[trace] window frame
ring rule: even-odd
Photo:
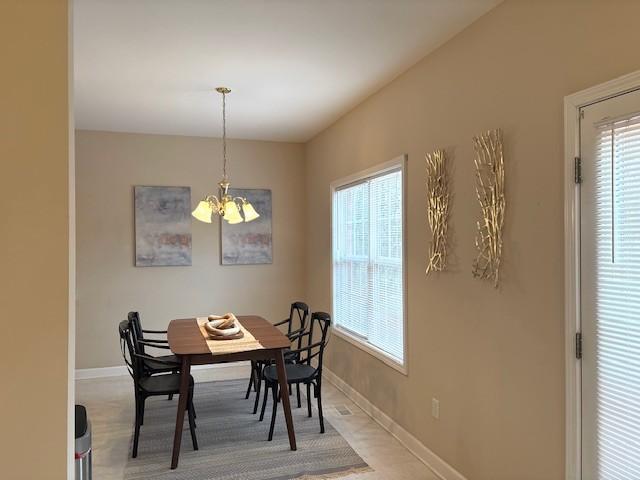
[[[335,323],[333,333],[337,336],[376,358],[385,364],[406,376],[408,372],[408,347],[407,294],[407,242],[406,233],[407,203],[407,178],[406,171],[407,155],[403,154],[388,161],[331,182],[330,187],[330,213],[331,217],[330,242],[331,255],[330,266],[330,286],[332,315],[335,311],[334,278],[334,239],[336,224],[334,203],[336,191],[349,185],[354,184],[383,175],[390,172],[400,170],[402,179],[402,217],[401,221],[402,241],[402,256],[401,263],[402,267],[403,339],[403,359],[400,363],[395,357],[369,342],[363,337]]]

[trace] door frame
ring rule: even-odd
[[[580,332],[580,189],[575,180],[575,158],[580,156],[580,109],[591,104],[640,89],[640,70],[564,97],[564,130],[565,134],[564,183],[564,199],[565,203],[564,218],[565,260],[564,264],[565,274],[565,476],[566,480],[580,480],[581,472],[581,363],[576,357],[576,333]]]

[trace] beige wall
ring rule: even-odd
[[[304,297],[304,166],[302,145],[254,141],[231,141],[228,148],[230,162],[229,171],[232,186],[271,189],[273,204],[273,265],[221,266],[219,260],[219,223],[205,224],[194,220],[192,226],[192,267],[152,267],[138,268],[134,266],[133,185],[166,185],[191,186],[193,206],[204,194],[216,191],[222,168],[220,140],[208,138],[78,131],[76,135],[77,251],[77,368],[91,368],[123,365],[117,339],[117,325],[131,309],[140,311],[146,328],[165,328],[171,319],[210,313],[232,311],[238,314],[258,313],[273,321],[284,318],[292,301]]]
[[[404,376],[339,338],[333,338],[327,366],[468,478],[475,480],[550,480],[564,478],[563,279],[563,96],[640,68],[639,1],[508,1],[495,9],[309,142],[306,148],[308,203],[307,244],[308,299],[315,309],[330,309],[330,182],[407,152],[408,156],[408,376]],[[498,290],[471,277],[477,207],[474,192],[471,136],[495,126],[504,129],[508,205],[505,230],[503,286]],[[428,241],[425,211],[424,154],[439,146],[449,149],[452,158],[454,195],[452,219],[454,264],[450,273],[426,277],[424,272]],[[440,398],[440,420],[430,416],[431,397]]]
[[[0,477],[10,479],[64,479],[67,471],[68,305],[69,266],[68,203],[69,120],[68,109],[68,5],[66,0],[32,1],[7,0],[0,2],[0,57],[2,64],[0,79],[0,160],[2,164],[0,195],[1,212],[0,231],[1,272],[0,281],[0,321],[2,325],[0,356],[3,373],[0,401]]]

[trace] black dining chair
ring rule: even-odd
[[[132,453],[133,458],[137,458],[140,429],[144,422],[145,404],[147,397],[160,396],[179,394],[181,374],[174,372],[155,375],[150,375],[143,365],[144,360],[152,360],[163,363],[158,357],[152,357],[137,352],[134,343],[133,326],[129,320],[122,320],[119,325],[120,346],[125,363],[134,383],[135,407],[135,422],[134,439]],[[190,381],[187,405],[188,418],[192,441],[194,450],[199,450],[195,431],[195,411],[193,405],[193,396],[194,380],[190,375]],[[141,346],[153,346],[153,344],[142,340],[138,340]]]
[[[300,383],[306,385],[307,397],[308,416],[312,417],[311,394],[311,386],[314,390],[314,396],[317,400],[320,428],[320,433],[325,433],[322,406],[322,397],[321,393],[323,357],[328,339],[328,334],[331,324],[331,318],[329,314],[324,312],[314,312],[311,316],[309,330],[298,334],[297,340],[307,337],[307,346],[294,350],[285,353],[285,359],[294,359],[290,362],[286,362],[285,366],[289,387],[294,384],[299,387]],[[273,407],[268,440],[272,441],[279,396],[288,393],[279,391],[277,370],[275,365],[269,365],[264,367],[262,375],[265,380],[265,388],[260,418],[261,422],[264,417],[269,389],[272,393]],[[320,338],[314,342],[314,332],[319,330]],[[317,357],[317,367],[312,365],[311,360]]]
[[[146,342],[149,346],[159,350],[170,350],[166,336],[167,330],[148,330],[142,328],[139,312],[132,311],[128,313],[128,319],[131,323],[133,340],[134,347],[137,353],[145,355],[152,358],[143,358],[143,366],[146,372],[150,375],[171,372],[177,372],[180,366],[180,362],[175,355],[171,354],[158,356],[149,354],[145,349],[145,344],[140,343],[140,341]],[[160,339],[154,338],[150,338],[144,334],[165,335],[165,338]],[[173,395],[169,395],[167,399],[172,400]]]
[[[309,308],[307,304],[303,302],[297,301],[291,304],[289,317],[273,325],[278,326],[287,325],[287,335],[289,339],[297,339],[297,343],[293,343],[300,349],[302,338],[298,338],[297,335],[305,331],[309,312]],[[249,382],[246,393],[245,399],[249,398],[252,386],[256,392],[253,414],[257,414],[262,381],[262,371],[264,366],[264,362],[258,361],[251,361],[251,372]],[[297,393],[298,407],[301,408],[300,389],[297,385]]]
[[[131,331],[133,336],[134,344],[137,353],[151,357],[143,359],[143,365],[146,371],[150,374],[164,373],[168,372],[177,371],[180,365],[180,362],[174,354],[157,356],[148,354],[145,348],[147,346],[157,349],[170,350],[166,337],[161,339],[151,338],[144,334],[164,335],[168,334],[166,330],[150,330],[142,328],[139,312],[132,311],[128,313],[128,319],[131,324]]]

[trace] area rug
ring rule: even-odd
[[[273,442],[267,441],[271,407],[269,400],[264,422],[258,422],[259,415],[252,415],[253,399],[245,400],[246,379],[200,383],[195,385],[196,430],[200,450],[193,451],[188,425],[185,421],[179,467],[175,470],[169,470],[178,396],[172,401],[159,397],[147,399],[144,424],[141,429],[138,457],[127,459],[124,480],[260,480],[321,479],[338,478],[351,473],[369,471],[369,467],[325,418],[325,434],[319,434],[319,424],[315,407],[312,418],[307,418],[305,401],[301,409],[296,408],[295,395],[291,397],[298,451],[290,451],[282,407],[279,406]]]

